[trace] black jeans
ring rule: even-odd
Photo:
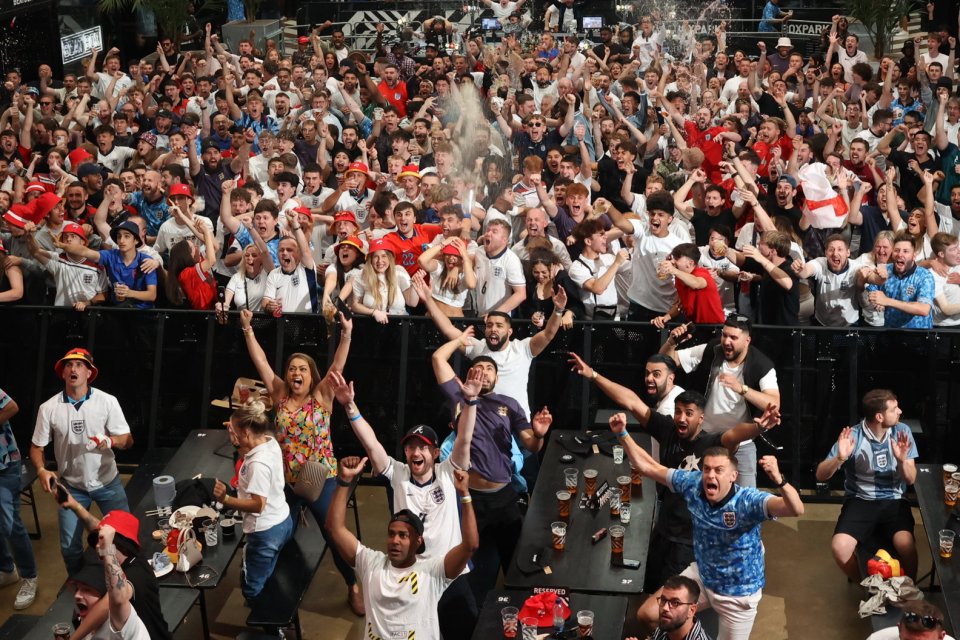
[[[498,573],[501,567],[505,574],[512,560],[522,526],[522,518],[517,502],[517,492],[508,485],[497,491],[488,493],[471,490],[480,543],[479,547],[473,556],[473,567],[468,575],[471,588],[474,594],[476,603],[483,603],[487,592],[496,585]]]

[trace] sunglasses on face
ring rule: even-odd
[[[903,614],[902,620],[908,624],[918,624],[928,630],[932,630],[942,626],[943,621],[933,616],[922,616],[916,613],[908,612]]]

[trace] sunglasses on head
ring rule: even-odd
[[[911,612],[904,612],[902,620],[908,624],[918,624],[928,630],[932,630],[942,626],[943,621],[933,616],[926,615],[922,616],[919,614]]]

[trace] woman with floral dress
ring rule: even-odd
[[[276,436],[283,453],[286,480],[291,485],[296,483],[302,465],[309,460],[319,461],[329,469],[329,475],[319,499],[306,505],[312,512],[326,539],[327,533],[323,526],[336,486],[337,462],[333,448],[330,430],[330,421],[334,399],[333,386],[328,379],[330,371],[342,372],[348,355],[352,329],[352,321],[342,316],[340,341],[326,377],[321,378],[316,362],[311,356],[301,353],[293,353],[286,361],[283,378],[272,370],[266,355],[256,339],[251,323],[253,313],[244,309],[240,315],[243,334],[251,358],[273,401],[276,417]],[[328,539],[335,563],[348,587],[348,604],[356,615],[364,615],[363,600],[352,568],[344,562]],[[301,499],[288,492],[294,512]]]

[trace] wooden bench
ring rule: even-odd
[[[326,544],[319,526],[311,514],[306,513],[307,524],[300,524],[293,537],[280,552],[274,572],[267,581],[262,592],[251,604],[251,610],[246,621],[247,626],[260,628],[276,637],[277,630],[294,625],[297,640],[302,638],[299,614],[299,607],[318,569],[326,548]]]

